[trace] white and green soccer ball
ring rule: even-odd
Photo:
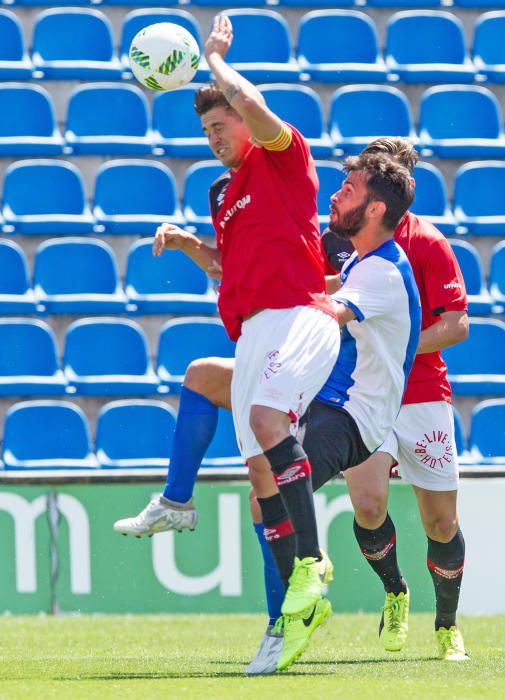
[[[190,82],[194,76],[199,64],[200,54],[198,44],[192,35],[184,28],[176,24],[167,22],[163,22],[150,25],[139,31],[133,39],[130,47],[129,56],[132,71],[136,79],[143,85],[153,90],[164,91],[174,90]]]

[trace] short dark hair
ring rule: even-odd
[[[364,154],[372,154],[383,153],[396,160],[409,170],[411,176],[415,166],[419,159],[419,155],[415,149],[413,143],[409,139],[401,137],[379,137],[367,145],[362,152]]]
[[[215,107],[224,107],[234,112],[235,111],[226,98],[222,90],[214,83],[203,86],[196,91],[194,101],[194,108],[198,116],[201,116]]]
[[[394,230],[414,200],[414,193],[410,173],[406,167],[383,153],[363,153],[358,156],[352,156],[347,158],[344,163],[344,169],[347,173],[359,171],[365,175],[369,201],[382,201],[387,206],[382,223],[389,230]]]

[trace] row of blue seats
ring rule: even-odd
[[[278,7],[282,10],[286,8],[330,8],[341,7],[345,8],[358,7],[381,8],[394,8],[398,7],[414,9],[423,8],[468,8],[473,9],[505,7],[505,0],[237,0],[232,4],[237,8]],[[223,0],[163,0],[150,0],[150,7],[193,7],[197,9],[201,7],[229,7],[229,3]],[[16,6],[20,7],[43,6],[60,7],[68,4],[68,0],[6,0],[0,0],[0,5],[8,7]],[[71,4],[77,6],[142,6],[141,0],[77,0]]]
[[[327,158],[356,153],[376,135],[408,136],[418,147],[423,157],[454,158],[505,158],[504,118],[498,100],[490,90],[482,86],[444,85],[429,87],[421,96],[417,131],[408,99],[402,91],[393,86],[361,85],[343,86],[332,94],[327,128],[320,98],[312,88],[299,85],[272,84],[259,87],[270,108],[286,121],[296,126],[307,137],[315,158]],[[212,153],[202,131],[200,120],[193,109],[195,86],[187,86],[176,91],[157,94],[153,102],[151,119],[146,98],[139,87],[106,83],[88,83],[74,89],[69,97],[64,135],[59,131],[50,94],[40,86],[22,83],[6,83],[0,86],[0,156],[91,155],[148,155],[175,157],[208,158]]]
[[[484,14],[476,20],[471,57],[466,44],[462,22],[452,13],[436,10],[407,10],[393,14],[387,25],[384,56],[380,50],[376,26],[366,13],[354,10],[315,10],[301,17],[296,43],[292,40],[287,22],[282,15],[271,10],[249,8],[226,10],[233,22],[234,40],[226,59],[245,76],[254,82],[297,81],[346,82],[445,82],[468,83],[479,81],[505,82],[504,12],[496,11]],[[111,25],[105,14],[98,10],[72,7],[48,9],[40,12],[34,22],[31,56],[27,52],[19,20],[8,10],[0,10],[0,78],[5,80],[34,78],[42,80],[80,79],[85,80],[132,80],[128,57],[131,40],[140,29],[154,22],[173,21],[187,28],[202,47],[199,25],[191,14],[183,10],[139,10],[128,14],[123,25],[119,53],[116,53]],[[209,79],[209,69],[203,57],[195,79]]]
[[[166,222],[192,227],[201,234],[213,234],[209,212],[207,189],[224,169],[217,161],[204,161],[193,164],[186,172],[182,209],[179,205],[174,177],[167,165],[151,160],[109,160],[97,169],[92,209],[88,204],[80,171],[71,163],[54,159],[19,160],[7,168],[4,175],[0,224],[4,234],[47,235],[75,235],[95,233],[131,235],[153,235],[160,224]],[[505,160],[499,161],[475,161],[462,165],[456,173],[451,211],[444,181],[439,170],[430,163],[419,163],[415,170],[416,196],[412,211],[427,218],[446,234],[463,234],[503,236],[505,232]],[[318,208],[322,229],[328,222],[330,196],[339,189],[345,176],[339,163],[332,161],[320,161],[316,164],[319,179]]]
[[[205,356],[233,357],[235,345],[229,340],[219,319],[204,317],[184,317],[167,321],[160,330],[155,373],[149,358],[145,335],[140,325],[131,319],[115,318],[81,318],[67,327],[61,370],[58,358],[54,334],[44,321],[24,318],[12,319],[0,318],[0,396],[37,396],[74,394],[94,396],[144,396],[179,392],[187,366],[194,360]],[[470,321],[469,339],[443,352],[455,395],[505,395],[505,322],[498,320],[472,317]]]
[[[166,468],[169,464],[176,418],[175,411],[160,400],[127,400],[113,401],[103,406],[98,415],[95,441],[92,446],[86,416],[78,406],[66,401],[22,401],[9,409],[5,418],[0,469],[12,470],[63,469],[121,469]],[[505,400],[486,400],[476,405],[472,413],[470,434],[467,441],[459,416],[455,411],[456,445],[461,465],[505,465]],[[235,436],[231,414],[220,409],[216,434],[202,462],[203,467],[236,467],[243,466]]]
[[[215,315],[217,297],[213,286],[204,271],[180,251],[173,251],[157,258],[152,255],[152,238],[142,239],[132,244],[129,250],[124,277],[124,289],[120,283],[117,266],[113,250],[107,243],[97,239],[65,237],[42,242],[36,251],[32,284],[29,279],[26,259],[21,247],[12,241],[0,240],[0,315],[63,314],[79,315],[108,314],[122,314],[139,315],[152,314]],[[488,285],[485,278],[479,254],[473,245],[465,241],[450,241],[465,279],[470,315],[505,315],[505,241],[498,243],[492,252]]]
[[[168,468],[176,419],[175,411],[164,402],[157,400],[133,400],[113,401],[103,406],[97,419],[96,438],[92,445],[86,416],[79,407],[68,401],[47,400],[22,402],[12,406],[8,411],[5,418],[0,469],[12,470],[61,469],[109,469]],[[235,436],[231,414],[220,409],[216,434],[202,462],[202,467],[232,467],[243,466]]]

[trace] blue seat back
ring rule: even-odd
[[[465,241],[451,241],[451,246],[461,270],[465,284],[466,290],[468,294],[476,295],[481,293],[484,287],[484,281],[481,261],[477,251],[472,244]]]
[[[160,401],[134,400],[108,402],[101,410],[98,417],[96,439],[96,451],[103,450],[107,457],[113,460],[126,459],[166,458],[168,464],[172,445],[176,419],[174,410],[166,404]]]
[[[329,161],[316,161],[316,168],[319,181],[319,187],[317,196],[318,214],[328,215],[329,211],[330,201],[331,196],[340,189],[346,176],[340,164]]]
[[[33,53],[41,56],[44,61],[63,60],[81,60],[110,61],[114,52],[112,32],[109,20],[102,12],[93,9],[79,8],[62,8],[45,10],[39,13],[36,18],[33,33]]]
[[[217,161],[200,161],[192,165],[187,169],[185,178],[183,204],[183,208],[189,207],[197,216],[206,216],[210,215],[208,191],[213,182],[227,169]]]
[[[179,319],[165,323],[160,333],[158,355],[158,366],[164,366],[171,375],[183,375],[191,361],[203,357],[234,357],[235,344],[230,341],[220,320],[196,318]]]
[[[52,136],[56,126],[55,117],[52,102],[49,94],[44,88],[34,85],[6,84],[0,86],[0,137],[31,136]]]
[[[470,433],[470,448],[476,449],[484,458],[505,457],[505,401],[503,400],[494,400],[484,401],[477,405],[472,413]]]
[[[458,455],[462,455],[467,448],[467,444],[460,415],[459,415],[458,411],[453,408],[454,424],[454,434],[456,446],[456,450]]]
[[[144,136],[148,130],[149,122],[147,101],[141,90],[137,86],[123,85],[99,85],[87,84],[78,87],[73,91],[69,99],[66,128],[78,136],[101,136],[112,135],[135,136]]]
[[[404,94],[395,88],[386,86],[351,86],[338,89],[334,94],[331,105],[330,122],[332,131],[336,128],[344,137],[361,136],[377,136],[381,135],[410,136],[412,131],[413,124],[409,104]]]
[[[39,159],[33,160],[17,161],[7,168],[5,173],[3,198],[5,206],[9,206],[16,215],[37,214],[41,215],[50,214],[82,214],[85,208],[85,200],[83,183],[80,173],[73,164],[63,161]]]
[[[0,318],[0,375],[5,377],[10,376],[28,375],[37,376],[52,376],[58,369],[58,361],[55,337],[53,332],[48,325],[41,321],[29,319],[21,320]]]
[[[71,367],[77,375],[89,375],[122,374],[141,375],[145,374],[149,367],[146,339],[140,326],[132,321],[121,319],[82,319],[71,324],[67,331],[64,356],[64,368]]]
[[[171,215],[175,212],[177,205],[177,198],[175,180],[173,174],[164,164],[151,161],[127,159],[107,162],[99,168],[96,179],[94,205],[101,208],[106,214],[132,214]]]
[[[232,415],[229,411],[220,408],[216,432],[210,445],[205,455],[205,458],[212,459],[236,457],[240,455],[240,451],[237,442]]]
[[[497,293],[505,297],[505,241],[500,241],[493,249],[490,265],[489,285],[491,293],[493,294]]]
[[[131,285],[139,294],[204,294],[208,291],[209,283],[206,273],[187,256],[181,251],[165,251],[161,257],[154,257],[152,253],[153,238],[149,238],[138,241],[132,245],[128,257],[125,284],[127,290]]]
[[[476,19],[474,32],[473,53],[475,57],[480,57],[486,65],[496,65],[505,64],[505,44],[504,40],[505,32],[505,11],[496,11],[483,14]]]
[[[279,14],[270,10],[256,9],[235,9],[224,12],[232,20],[234,40],[227,54],[226,60],[230,63],[253,62],[288,62],[292,55],[290,34],[286,20]]]
[[[76,238],[65,238],[48,240],[40,245],[36,254],[34,270],[34,286],[42,288],[46,294],[52,295],[61,294],[111,294],[116,291],[118,280],[116,265],[113,252],[109,245],[101,241]]]
[[[3,445],[4,452],[10,450],[18,460],[43,459],[75,459],[86,458],[91,450],[88,428],[84,413],[79,407],[68,402],[46,401],[30,401],[12,406],[6,414]]]
[[[375,63],[378,57],[378,41],[376,28],[372,20],[364,13],[351,10],[321,10],[308,13],[302,17],[300,23],[298,45],[298,55],[303,56],[310,63],[346,63],[350,62]]]
[[[483,87],[471,86],[441,87],[437,86],[429,89],[423,95],[420,106],[420,133],[426,132],[432,139],[481,138],[495,139],[500,135],[502,118],[498,101],[491,91]]]
[[[499,161],[474,161],[461,166],[456,173],[454,187],[454,201],[453,206],[455,211],[459,208],[468,216],[494,216],[505,215],[505,198],[503,194],[505,190],[505,162]]]
[[[176,90],[156,94],[153,102],[152,113],[152,121],[153,129],[157,131],[165,138],[204,137],[200,120],[196,114],[193,107],[194,102],[195,86],[185,86]]]
[[[461,21],[451,13],[432,10],[409,10],[403,12],[399,12],[392,16],[388,22],[386,38],[386,55],[391,56],[400,64],[443,63],[462,64],[467,56],[465,40]]]
[[[26,51],[21,25],[15,14],[7,10],[0,10],[0,61],[18,61],[24,58]]]
[[[269,108],[283,120],[293,125],[307,138],[320,138],[324,130],[323,113],[320,99],[316,92],[311,88],[304,86],[278,85],[262,85],[261,90]]]
[[[28,272],[26,260],[23,250],[17,243],[0,238],[0,294],[23,294],[29,289],[30,285],[28,277]]]
[[[414,170],[415,188],[415,199],[410,211],[418,215],[423,215],[440,216],[445,214],[448,204],[445,182],[441,173],[437,167],[430,163],[421,162],[416,165]]]
[[[443,351],[443,357],[447,365],[450,374],[476,375],[483,374],[505,374],[505,325],[498,320],[471,318],[468,339]]]
[[[176,24],[183,27],[192,34],[200,48],[201,46],[201,39],[198,25],[193,16],[188,12],[184,10],[174,9],[164,9],[160,8],[155,10],[142,8],[131,11],[124,17],[120,47],[120,56],[128,56],[131,43],[133,39],[140,30],[150,25],[163,22],[168,22]]]

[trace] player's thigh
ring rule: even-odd
[[[421,519],[425,532],[430,538],[448,542],[453,538],[458,528],[457,503],[457,491],[432,491],[413,486],[417,501]]]
[[[234,358],[230,358],[209,357],[207,358],[200,358],[192,362],[187,369],[184,384],[188,388],[203,395],[212,403],[217,406],[231,410],[231,384],[234,366]]]

